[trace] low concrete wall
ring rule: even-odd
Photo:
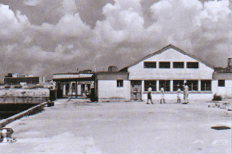
[[[30,115],[31,114],[37,110],[38,110],[43,107],[48,103],[50,102],[45,102],[43,103],[28,109],[24,111],[14,115],[6,119],[1,120],[0,123],[0,128],[4,127],[5,126],[15,120],[19,119],[24,116],[26,115]]]

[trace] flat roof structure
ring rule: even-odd
[[[71,81],[92,81],[94,80],[93,75],[95,73],[55,73],[57,74],[53,74],[53,79],[51,80],[56,81],[68,82]]]

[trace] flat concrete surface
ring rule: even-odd
[[[87,103],[82,100],[74,100],[68,101],[64,99],[55,101],[55,106],[51,107],[45,107],[45,111],[32,116],[22,118],[7,125],[7,127],[11,127],[15,132],[11,135],[18,140],[14,143],[0,143],[0,154],[18,154],[41,153],[68,154],[72,153],[83,154],[194,154],[198,153],[207,154],[229,154],[232,152],[231,139],[231,129],[221,130],[217,130],[211,129],[212,126],[223,125],[231,127],[232,112],[225,109],[220,109],[212,103],[202,102],[191,102],[188,104],[176,104],[168,102],[168,104],[157,104],[151,105],[144,102]]]

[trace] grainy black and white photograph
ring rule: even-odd
[[[0,154],[150,154],[232,154],[232,4],[232,0],[0,0]]]

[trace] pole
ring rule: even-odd
[[[75,89],[76,93],[75,91],[76,95],[76,99],[77,97],[77,81],[76,79]]]

